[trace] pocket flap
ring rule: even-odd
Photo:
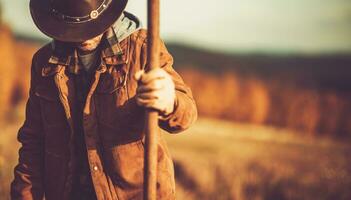
[[[59,101],[59,96],[57,90],[54,90],[41,85],[40,85],[35,88],[35,95],[39,97],[48,101]]]
[[[96,93],[105,94],[110,94],[125,86],[127,81],[127,73],[123,70],[118,70],[114,67],[112,67],[108,70],[109,71],[102,74],[100,80],[98,87],[97,85]]]

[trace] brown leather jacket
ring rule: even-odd
[[[143,132],[144,110],[136,104],[134,97],[136,93],[137,83],[133,77],[136,72],[146,67],[146,30],[138,30],[119,43],[123,55],[113,56],[105,59],[103,64],[96,70],[84,109],[83,124],[85,140],[93,185],[98,199],[103,200],[117,199],[121,200],[142,199],[143,187],[143,161],[144,151]],[[53,51],[50,45],[46,45],[37,52],[33,57],[30,94],[26,109],[26,119],[23,126],[19,129],[18,139],[22,144],[19,154],[19,163],[15,169],[15,178],[11,186],[11,199],[35,199],[60,200],[68,199],[72,184],[72,173],[76,159],[72,155],[74,128],[75,103],[76,94],[72,75],[64,64],[48,65],[48,61],[52,55]],[[172,69],[173,59],[161,41],[161,52],[160,57],[161,67],[172,76],[176,86],[176,108],[172,114],[161,118],[159,124],[161,128],[171,133],[179,132],[187,128],[196,120],[197,114],[195,103],[190,90],[184,83],[179,75]],[[165,143],[161,136],[159,141],[158,162],[158,199],[175,199],[175,188],[173,164]]]

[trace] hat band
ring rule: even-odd
[[[92,10],[89,15],[84,16],[80,17],[75,17],[66,15],[61,13],[54,8],[51,11],[54,16],[58,19],[59,19],[68,23],[82,23],[90,21],[95,19],[108,8],[108,6],[111,2],[113,0],[104,0],[103,2],[96,10]]]

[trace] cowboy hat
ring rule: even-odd
[[[39,29],[41,31],[48,36],[59,41],[70,42],[81,42],[95,37],[101,34],[111,26],[118,18],[122,13],[126,6],[128,0],[30,0],[30,11],[34,22]]]

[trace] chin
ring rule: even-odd
[[[79,46],[78,48],[82,51],[92,51],[96,49],[98,47],[94,45],[95,46]]]

